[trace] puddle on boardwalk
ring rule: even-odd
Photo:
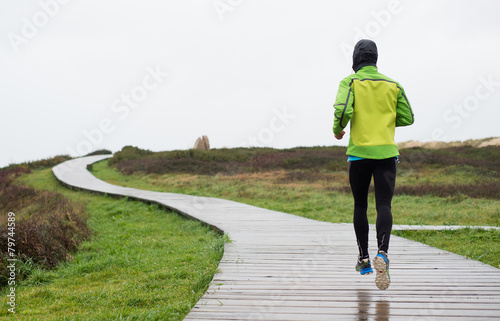
[[[362,290],[357,290],[358,301],[358,321],[372,320],[379,321],[385,321],[389,320],[390,308],[389,302],[385,301],[378,300],[374,302],[370,291]]]

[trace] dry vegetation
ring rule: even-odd
[[[219,176],[229,176],[235,179],[248,175],[257,175],[262,179],[271,178],[278,184],[318,184],[324,182],[321,187],[327,190],[349,193],[345,148],[339,147],[298,148],[283,150],[264,148],[242,149],[225,149],[205,151],[192,150],[155,153],[134,147],[127,146],[110,160],[110,165],[114,166],[123,174],[130,175],[135,173],[152,174],[181,174]],[[409,148],[401,150],[399,169],[400,176],[395,194],[416,196],[431,195],[441,197],[453,196],[461,194],[473,198],[500,199],[500,146],[477,148],[470,146],[461,146],[442,149]]]
[[[7,285],[7,255],[8,227],[6,223],[8,213],[13,211],[16,215],[15,228],[15,251],[20,267],[19,279],[25,278],[34,267],[53,268],[60,262],[71,258],[71,253],[76,250],[79,243],[90,236],[90,231],[87,225],[87,217],[85,209],[80,205],[70,202],[61,195],[53,192],[36,190],[30,187],[19,185],[14,182],[17,177],[31,172],[30,167],[36,168],[42,166],[51,165],[65,159],[63,156],[55,159],[40,161],[30,166],[10,166],[9,168],[0,170],[0,253],[1,257],[0,266],[0,287]]]

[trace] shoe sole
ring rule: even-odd
[[[390,284],[390,279],[387,273],[387,266],[385,260],[380,256],[376,256],[373,261],[373,264],[377,273],[376,275],[375,282],[376,286],[381,290],[384,290],[388,288]]]

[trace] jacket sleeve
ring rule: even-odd
[[[335,108],[334,117],[333,133],[337,135],[346,127],[352,116],[353,112],[353,107],[354,97],[351,86],[351,78],[344,78],[340,83],[335,102],[333,106]]]
[[[407,98],[403,88],[399,85],[400,91],[398,97],[398,101],[396,109],[396,127],[412,125],[414,122],[414,115],[409,101]]]

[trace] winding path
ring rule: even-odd
[[[113,195],[118,195],[160,204],[181,214],[204,222],[228,234],[233,242],[225,245],[224,255],[219,265],[220,272],[213,279],[208,290],[184,320],[411,320],[500,320],[500,270],[473,260],[416,242],[393,236],[390,249],[392,285],[384,292],[375,287],[373,275],[361,276],[353,270],[357,252],[352,225],[321,222],[226,200],[169,193],[154,192],[117,186],[99,180],[86,170],[87,165],[104,159],[110,156],[92,156],[68,161],[55,167],[53,171],[58,180],[69,187]],[[370,244],[377,244],[372,231]]]

